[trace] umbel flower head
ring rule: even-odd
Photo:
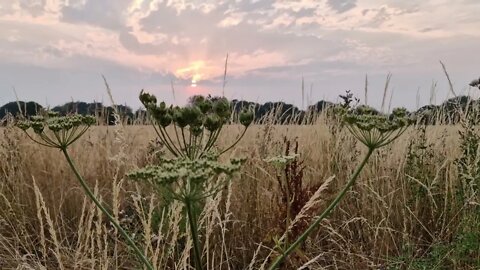
[[[284,155],[276,156],[265,159],[263,160],[266,162],[275,165],[273,166],[283,167],[289,163],[290,163],[297,159],[300,155],[298,154],[295,154],[291,155]]]
[[[95,117],[91,116],[74,115],[64,116],[58,116],[58,114],[54,112],[49,112],[44,116],[40,115],[31,117],[31,120],[22,120],[16,123],[16,126],[25,131],[28,137],[37,143],[45,146],[54,148],[65,149],[81,137],[88,129],[92,125],[96,123]],[[28,130],[33,129],[33,134]]]
[[[480,89],[480,78],[478,79],[476,79],[469,83],[471,84],[468,84],[472,87],[476,87]]]
[[[168,106],[163,102],[157,103],[157,98],[153,95],[147,93],[142,90],[140,94],[139,99],[146,108],[158,137],[169,151],[176,157],[194,159],[203,157],[216,146],[216,142],[224,125],[230,122],[230,118],[232,113],[232,109],[229,101],[223,97],[219,98],[198,96],[193,97],[188,105],[184,107],[172,106]],[[220,151],[222,153],[232,148],[245,134],[246,130],[253,120],[253,113],[249,111],[242,111],[239,116],[240,122],[244,129],[232,145]],[[167,127],[171,127],[173,133],[167,132]]]
[[[216,156],[208,156],[207,158],[197,159],[179,158],[181,159],[162,159],[160,165],[153,165],[145,167],[129,173],[128,177],[134,180],[141,181],[146,181],[157,188],[163,188],[167,190],[167,195],[177,200],[184,201],[186,200],[197,201],[212,195],[218,191],[223,187],[224,181],[217,181],[220,175],[225,175],[229,176],[238,171],[243,161],[242,159],[233,159],[228,163],[219,163]]]
[[[352,134],[355,137],[366,146],[371,149],[379,148],[388,144],[399,137],[413,121],[408,116],[407,110],[404,108],[397,108],[389,115],[384,115],[379,113],[371,107],[366,106],[362,106],[346,111],[343,116],[344,121],[348,129]]]

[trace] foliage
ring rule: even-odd
[[[403,108],[394,109],[391,115],[380,115],[372,108],[365,106],[360,106],[356,108],[351,108],[348,106],[344,106],[337,111],[342,115],[347,127],[351,134],[367,147],[368,151],[360,164],[350,178],[346,185],[329,205],[303,233],[291,244],[285,250],[281,250],[280,256],[276,258],[269,268],[269,270],[277,269],[286,258],[300,245],[306,241],[308,236],[319,226],[322,221],[342,200],[348,191],[355,183],[360,173],[364,168],[370,157],[375,150],[384,146],[394,141],[402,134],[403,134],[412,121],[407,116],[407,111]]]
[[[0,120],[6,116],[8,114],[10,114],[14,116],[22,115],[26,117],[28,117],[36,115],[40,112],[42,111],[43,107],[39,104],[35,102],[32,101],[28,102],[20,101],[18,102],[10,102],[0,107]]]
[[[43,115],[31,117],[31,120],[22,120],[17,123],[17,127],[23,130],[30,139],[40,145],[61,150],[80,184],[86,194],[107,217],[114,226],[123,236],[138,257],[149,270],[153,270],[153,266],[143,253],[124,229],[120,226],[118,222],[102,204],[88,186],[83,178],[78,171],[73,161],[67,151],[68,147],[78,140],[92,125],[96,123],[96,119],[92,116],[73,115],[65,116],[60,116],[55,112],[48,112]],[[33,134],[28,133],[31,128],[33,130]]]
[[[219,137],[223,127],[228,123],[231,115],[231,109],[230,104],[226,98],[222,98],[214,99],[210,97],[205,98],[197,95],[190,105],[182,108],[173,106],[167,107],[164,101],[157,104],[156,97],[142,91],[140,94],[140,100],[147,110],[158,138],[161,142],[175,158],[201,159],[207,156],[211,150],[214,150],[215,144]],[[219,156],[234,147],[241,139],[252,122],[254,118],[253,112],[244,109],[240,114],[239,119],[240,123],[244,126],[242,133],[238,136],[234,143],[227,147],[218,151]],[[172,126],[175,136],[169,134],[167,130],[168,126]]]
[[[142,90],[140,94],[140,100],[147,110],[158,139],[165,148],[173,155],[174,159],[160,159],[158,165],[150,165],[130,173],[129,177],[136,180],[148,181],[158,195],[165,197],[170,197],[181,202],[187,211],[188,222],[194,249],[194,260],[196,269],[204,269],[200,236],[201,230],[198,226],[198,217],[202,210],[202,206],[205,199],[213,196],[225,186],[229,178],[220,179],[222,175],[229,176],[240,169],[242,159],[231,159],[230,164],[218,162],[219,156],[231,149],[241,140],[254,119],[254,112],[244,109],[239,113],[238,120],[243,127],[243,131],[231,145],[222,149],[218,149],[217,141],[224,126],[229,123],[232,113],[230,103],[226,98],[209,96],[205,97],[198,95],[191,98],[189,104],[183,108],[179,107],[168,106],[163,102],[157,103],[157,98],[153,95],[146,93]],[[169,134],[168,127],[173,128],[174,136]]]

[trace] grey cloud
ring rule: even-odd
[[[437,28],[433,27],[425,27],[427,28],[423,28],[418,31],[424,33],[425,33],[437,30]]]
[[[356,7],[356,4],[357,0],[328,0],[327,3],[330,7],[339,13],[342,13],[352,9]]]
[[[376,10],[376,14],[374,17],[370,22],[365,25],[366,26],[374,28],[381,26],[382,24],[390,19],[392,15],[387,11],[385,7],[381,7],[380,9]]]
[[[170,99],[170,82],[174,75],[169,74],[147,73],[136,70],[132,68],[119,66],[114,62],[83,56],[77,56],[70,59],[77,65],[73,67],[43,67],[17,63],[0,63],[0,92],[4,102],[15,100],[13,94],[8,98],[7,92],[14,86],[21,99],[37,100],[44,105],[46,99],[51,106],[61,104],[72,99],[86,101],[102,101],[109,103],[101,75],[105,75],[111,87],[115,101],[122,104],[126,103],[131,106],[139,107],[138,94],[142,87],[153,92],[161,98]]]
[[[242,1],[230,4],[229,7],[234,9],[239,10],[246,12],[256,12],[261,11],[270,10],[275,2],[275,0],[263,0],[259,1]]]
[[[20,8],[23,10],[25,10],[30,13],[34,17],[42,15],[45,11],[45,8],[46,0],[20,0],[19,3]]]
[[[132,34],[122,33],[121,38],[122,44],[128,48],[134,50],[138,53],[148,53],[157,52],[170,48],[181,52],[189,49],[205,51],[208,57],[223,56],[226,52],[249,53],[261,49],[268,51],[278,51],[294,55],[299,58],[311,53],[317,53],[337,51],[342,48],[333,40],[328,40],[309,35],[300,35],[294,31],[298,28],[292,28],[263,30],[261,25],[248,23],[249,19],[254,21],[266,16],[257,13],[249,14],[240,24],[226,28],[218,27],[217,24],[228,15],[223,15],[227,8],[226,6],[220,6],[207,15],[197,10],[185,10],[177,15],[176,11],[162,4],[158,11],[153,12],[148,17],[141,20],[142,30],[152,33],[160,33],[170,35],[184,35],[191,39],[191,43],[174,45],[166,43],[160,45],[140,44]],[[297,12],[296,16],[300,17],[311,14],[311,10],[304,9]],[[305,30],[312,29],[315,25],[306,25],[299,27]],[[206,44],[199,44],[204,37],[208,40]]]
[[[182,34],[186,33],[191,34],[193,39],[199,39],[203,34],[207,34],[215,31],[216,25],[223,19],[228,16],[223,13],[227,10],[227,6],[221,6],[207,14],[203,13],[201,10],[188,8],[182,11],[178,15],[176,10],[165,3],[160,3],[158,10],[154,11],[147,17],[142,19],[139,23],[143,26],[142,30],[149,32],[157,32],[171,34]]]
[[[68,55],[67,52],[61,50],[55,47],[51,46],[47,46],[39,48],[39,51],[45,55],[51,56],[57,58],[63,58],[67,56]]]
[[[372,31],[328,29],[317,23],[298,25],[294,23],[271,28],[264,28],[281,15],[287,15],[297,19],[314,16],[315,9],[304,8],[297,11],[273,8],[274,0],[260,1],[226,1],[217,5],[208,14],[191,6],[179,12],[163,2],[159,4],[159,9],[140,21],[141,30],[151,34],[164,34],[169,37],[161,43],[141,43],[126,25],[126,8],[131,1],[89,0],[84,4],[74,3],[62,8],[62,21],[74,24],[87,24],[107,28],[117,34],[122,45],[132,54],[172,54],[183,60],[199,57],[203,60],[220,59],[219,66],[223,64],[222,60],[228,51],[231,55],[250,55],[259,50],[278,53],[284,56],[287,61],[279,67],[265,62],[266,67],[228,76],[227,92],[230,96],[264,101],[281,99],[290,102],[298,102],[302,74],[307,84],[314,83],[313,101],[324,97],[333,100],[344,90],[351,89],[361,97],[365,73],[369,74],[371,86],[371,103],[375,105],[375,98],[380,97],[387,72],[393,72],[392,86],[396,89],[394,103],[401,105],[411,104],[415,98],[417,87],[428,90],[432,79],[445,83],[438,59],[444,60],[457,87],[477,76],[477,68],[480,55],[476,52],[480,42],[467,36],[447,38],[434,38],[427,35],[420,39],[406,33]],[[60,40],[79,42],[74,37],[55,31],[55,27],[46,27],[20,22],[0,21],[0,36],[5,37],[0,44],[0,85],[1,97],[14,85],[21,94],[43,102],[48,95],[50,103],[55,105],[73,98],[86,100],[101,99],[105,91],[100,75],[105,74],[113,90],[117,102],[136,106],[138,90],[145,88],[153,91],[162,98],[170,98],[170,80],[174,79],[179,85],[179,95],[177,99],[183,101],[188,93],[182,89],[189,81],[176,78],[171,74],[140,71],[134,67],[127,67],[115,62],[69,53],[47,45]],[[349,0],[329,1],[330,8],[340,14],[358,6],[364,16],[368,14],[375,18],[366,26],[377,27],[389,23],[391,17],[419,11],[419,1],[381,0],[389,9],[368,9],[359,2]],[[45,0],[38,2],[23,0],[22,8],[33,14],[41,14]],[[237,25],[223,28],[217,24],[233,13],[244,14],[243,20]],[[216,91],[221,87],[221,77],[202,82],[201,86]],[[35,53],[43,54],[52,62],[44,61],[45,66],[57,66],[54,68],[41,67],[42,61],[31,61],[28,57]],[[476,14],[472,12],[469,16],[452,18],[452,25],[462,20],[474,20]],[[476,0],[465,0],[465,14],[473,10]],[[426,32],[434,30],[439,24],[417,26],[420,31]],[[16,40],[7,42],[6,37],[11,34],[9,30],[15,30]],[[12,8],[3,4],[0,13],[9,14]],[[174,37],[191,39],[177,43],[170,40]],[[152,2],[144,0],[142,10]],[[339,20],[346,15],[338,15],[331,20]],[[420,11],[428,14],[428,9]]]
[[[92,0],[86,0],[85,4],[79,6],[75,5],[63,6],[61,11],[62,19],[63,21],[71,23],[84,23],[110,29],[118,30],[123,28],[125,24],[125,15],[124,13],[126,9],[131,2],[131,0],[104,0],[100,1]]]

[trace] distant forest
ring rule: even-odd
[[[238,112],[244,108],[249,108],[254,110],[256,123],[261,123],[266,119],[272,121],[276,124],[304,124],[313,123],[315,118],[321,113],[337,106],[343,106],[347,103],[358,102],[358,100],[353,99],[351,94],[347,90],[347,95],[339,97],[343,100],[342,104],[334,103],[327,101],[321,101],[309,106],[306,110],[302,110],[291,104],[280,102],[268,102],[263,104],[235,99],[230,102],[234,112]],[[475,100],[467,96],[458,96],[447,100],[439,105],[426,105],[410,113],[415,116],[420,123],[427,124],[453,124],[457,123],[465,112],[476,113],[480,116],[480,100]],[[84,115],[95,115],[99,120],[99,124],[111,125],[115,123],[114,110],[113,106],[105,106],[101,103],[95,102],[91,103],[83,102],[69,102],[62,105],[51,108],[51,110],[57,112],[61,115],[76,113]],[[27,117],[35,115],[45,109],[40,104],[31,101],[29,102],[20,101],[18,102],[10,102],[0,107],[0,120],[5,119],[9,116],[17,116],[22,115]],[[125,124],[147,124],[145,110],[141,109],[134,111],[128,106],[124,105],[116,105],[116,109],[122,120]],[[470,85],[474,87],[480,87],[478,80],[474,80]]]
[[[252,108],[255,113],[255,122],[260,123],[265,119],[273,120],[278,124],[294,124],[311,123],[314,117],[328,109],[342,105],[326,101],[320,101],[315,104],[308,107],[307,110],[301,110],[294,105],[282,102],[269,102],[262,104],[246,101],[232,100],[232,107],[237,112],[244,108]],[[472,99],[466,96],[460,96],[452,98],[439,105],[426,105],[411,113],[420,117],[421,121],[426,124],[434,124],[439,123],[454,124],[458,122],[464,110],[476,108],[480,109],[480,101]],[[101,103],[74,102],[70,102],[50,109],[62,115],[76,113],[84,115],[93,115],[100,119],[102,124],[108,124],[110,125],[115,123],[114,110],[112,106],[105,106]],[[36,114],[44,109],[40,104],[33,102],[28,102],[21,101],[17,102],[10,102],[0,107],[0,119],[4,119],[9,115],[14,116],[23,115],[28,117]],[[122,105],[116,105],[117,109],[122,120],[128,124],[145,124],[145,110],[141,109],[134,111],[128,106]]]

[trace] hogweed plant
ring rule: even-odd
[[[186,107],[178,107],[168,106],[163,102],[157,103],[156,97],[142,91],[139,97],[149,115],[158,138],[163,146],[173,155],[173,159],[160,158],[159,165],[151,165],[128,174],[129,177],[135,180],[148,182],[159,195],[180,201],[186,209],[190,233],[193,242],[194,262],[196,270],[203,269],[202,251],[198,225],[198,218],[202,203],[207,198],[222,190],[231,175],[240,169],[241,159],[231,159],[229,164],[223,164],[218,161],[219,156],[231,149],[242,139],[254,118],[253,112],[244,110],[239,114],[239,122],[244,128],[231,145],[219,150],[216,143],[224,126],[229,123],[232,111],[229,101],[225,98],[218,98],[195,96]]]
[[[166,102],[161,102],[157,104],[157,98],[153,95],[146,93],[142,90],[140,94],[140,100],[145,107],[149,115],[158,138],[169,152],[176,158],[200,159],[206,156],[214,147],[225,124],[229,123],[232,112],[230,102],[225,98],[217,98],[198,96],[194,96],[190,104],[184,107],[172,106],[167,107]],[[239,114],[239,121],[244,127],[243,131],[231,145],[223,149],[218,150],[219,156],[231,149],[242,139],[251,123],[253,122],[254,116],[252,111],[244,110]],[[173,131],[171,135],[167,130],[168,127],[172,127]]]
[[[214,156],[210,156],[200,159],[191,160],[187,158],[177,159],[166,159],[162,160],[160,165],[151,165],[127,174],[131,179],[141,181],[147,181],[153,188],[156,192],[177,200],[183,203],[187,213],[189,228],[193,246],[195,269],[203,269],[201,247],[198,224],[198,214],[197,210],[200,202],[222,190],[231,175],[240,169],[242,159],[232,159],[229,164],[219,163]]]
[[[152,270],[154,269],[150,262],[128,234],[119,224],[106,208],[100,202],[89,187],[84,179],[80,174],[68,152],[68,147],[78,140],[96,121],[95,117],[91,116],[72,115],[66,116],[60,116],[53,112],[49,112],[44,116],[35,116],[28,120],[20,120],[16,125],[25,132],[28,137],[35,142],[43,146],[59,149],[63,154],[71,169],[74,173],[78,181],[86,194],[105,215],[126,240],[128,245],[132,248],[136,256],[140,259],[147,269]]]
[[[402,108],[394,109],[390,115],[384,115],[380,114],[370,107],[366,106],[359,106],[356,108],[340,108],[339,112],[343,118],[343,122],[351,134],[359,141],[367,147],[367,152],[363,159],[354,172],[345,186],[330,204],[302,234],[286,249],[281,251],[281,253],[270,266],[269,270],[277,269],[286,258],[300,245],[305,242],[307,238],[319,225],[325,217],[331,213],[344,197],[349,189],[354,185],[360,173],[363,169],[374,151],[392,142],[402,135],[412,122],[408,117],[406,109]]]

